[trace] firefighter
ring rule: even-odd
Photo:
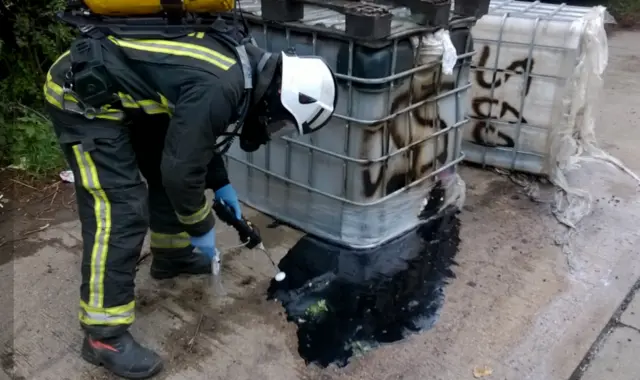
[[[210,204],[205,197],[205,188],[213,189],[216,197],[231,205],[240,219],[241,211],[236,193],[229,181],[221,155],[236,135],[243,150],[254,151],[275,137],[293,133],[303,135],[316,131],[325,125],[334,112],[337,96],[336,82],[331,68],[319,57],[299,57],[291,53],[269,53],[249,43],[234,46],[214,32],[195,32],[171,39],[125,39],[109,33],[81,35],[49,70],[44,87],[47,109],[60,145],[74,173],[79,217],[82,224],[83,248],[81,276],[79,321],[85,333],[81,354],[85,360],[126,378],[148,378],[162,370],[162,360],[158,354],[138,343],[128,331],[135,317],[134,282],[136,265],[145,236],[149,228],[152,255],[151,277],[165,280],[181,274],[208,274],[216,251],[214,220]]]

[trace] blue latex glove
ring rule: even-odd
[[[201,236],[195,237],[191,237],[190,240],[191,244],[196,248],[198,248],[201,252],[207,256],[212,259],[216,256],[215,241],[215,229],[213,228],[208,232]]]
[[[215,195],[216,199],[219,199],[232,208],[235,212],[237,220],[242,218],[242,213],[240,205],[237,194],[235,190],[231,185],[232,184],[228,184],[215,191]]]

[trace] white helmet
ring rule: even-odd
[[[281,59],[281,76],[280,99],[282,105],[291,115],[293,120],[288,123],[282,121],[267,129],[271,138],[289,134],[296,131],[301,135],[312,133],[326,125],[335,110],[337,99],[337,86],[335,77],[332,71],[322,58],[314,56],[300,57],[282,52]]]

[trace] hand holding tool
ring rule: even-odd
[[[196,248],[202,253],[206,255],[211,259],[215,259],[216,253],[215,242],[215,229],[213,228],[208,232],[201,236],[194,237],[190,237],[190,241],[192,245]]]
[[[224,202],[224,200],[215,199],[213,203],[213,209],[220,220],[231,226],[238,232],[241,242],[246,243],[246,247],[250,249],[257,248],[265,253],[276,270],[278,271],[275,277],[276,281],[281,281],[285,279],[286,275],[284,272],[279,271],[279,269],[264,246],[258,230],[253,224],[242,217],[238,218],[236,216],[235,210]]]
[[[242,212],[237,193],[231,184],[227,184],[214,192],[216,200],[220,200],[224,202],[228,206],[230,206],[233,211],[233,215],[238,219],[242,219]]]

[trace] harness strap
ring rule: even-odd
[[[263,71],[264,68],[269,59],[271,58],[272,54],[267,52],[268,53],[263,54],[257,66],[257,71],[259,72]]]
[[[250,91],[253,87],[253,71],[250,64],[246,49],[244,45],[239,46],[235,47],[236,52],[241,64],[243,73],[244,81],[244,87],[245,91]]]

